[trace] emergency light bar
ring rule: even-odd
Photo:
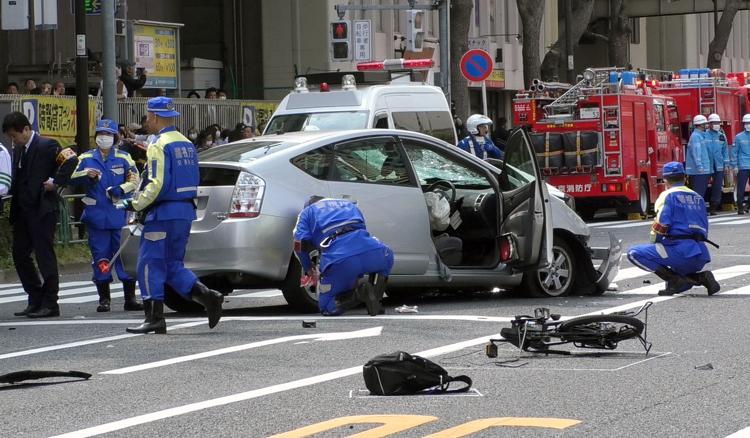
[[[435,66],[435,61],[432,59],[388,59],[383,61],[369,62],[362,62],[357,64],[357,69],[360,71],[388,70],[427,70]]]

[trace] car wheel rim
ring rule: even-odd
[[[646,214],[648,209],[648,196],[645,185],[641,185],[640,194],[640,204],[641,212],[642,214]]]
[[[570,286],[572,273],[571,268],[571,260],[569,254],[560,247],[555,246],[553,249],[553,260],[549,268],[543,269],[538,271],[539,279],[541,286],[549,296],[559,296],[565,293]]]

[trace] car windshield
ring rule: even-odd
[[[199,162],[219,161],[226,162],[234,162],[247,163],[264,157],[298,144],[293,142],[271,141],[253,141],[241,143],[215,147],[198,153]]]
[[[457,187],[461,187],[469,189],[485,189],[491,187],[486,178],[461,164],[428,149],[417,149],[405,141],[406,151],[418,176],[421,185],[428,185],[440,180],[446,180],[450,181]]]
[[[363,129],[367,128],[368,115],[368,111],[343,111],[337,112],[308,113],[279,115],[274,117],[265,131],[271,133],[280,130],[284,132],[294,132],[306,130],[320,130],[324,131],[337,130],[346,130]]]

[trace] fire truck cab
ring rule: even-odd
[[[661,173],[662,166],[669,161],[683,161],[681,121],[675,98],[655,93],[651,87],[638,86],[636,73],[619,69],[586,69],[582,80],[550,102],[527,95],[521,95],[514,103],[516,124],[528,124],[540,165],[549,184],[574,197],[579,214],[585,219],[591,219],[599,208],[614,207],[621,214],[634,213],[645,216],[658,196],[665,188]]]

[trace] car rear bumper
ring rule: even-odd
[[[282,280],[286,274],[293,246],[293,237],[292,233],[295,223],[295,219],[264,215],[250,219],[227,219],[213,229],[205,231],[191,231],[184,261],[185,266],[199,277],[219,273],[240,273],[244,275],[251,275],[275,281]],[[132,275],[136,275],[139,241],[139,236],[134,236],[127,242],[122,254],[122,259],[127,272]],[[128,230],[123,228],[123,236],[127,235]],[[289,244],[279,244],[285,239]]]
[[[621,239],[617,239],[612,233],[609,233],[610,240],[610,244],[608,248],[591,248],[595,251],[591,259],[603,261],[597,270],[598,276],[596,287],[596,291],[600,294],[605,292],[619,272],[622,250]]]

